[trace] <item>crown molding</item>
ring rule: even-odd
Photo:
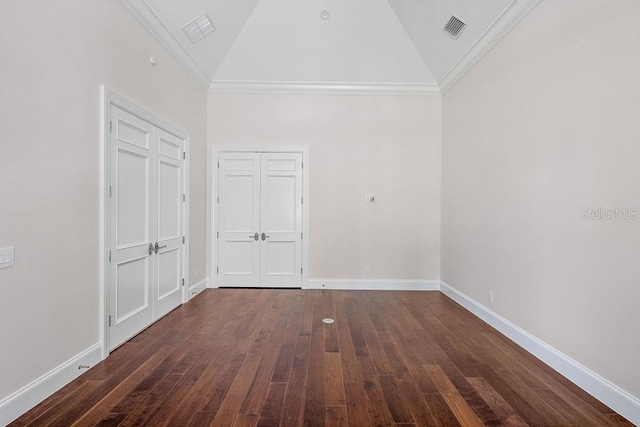
[[[401,96],[442,96],[437,84],[387,83],[330,82],[304,82],[282,81],[277,82],[257,81],[217,81],[213,80],[209,90],[214,93],[277,94],[301,94],[324,95],[378,95]]]
[[[523,19],[543,0],[514,0],[510,5],[483,34],[465,54],[449,71],[439,82],[439,88],[443,95],[450,89],[481,59],[504,37]]]
[[[256,81],[216,81],[211,79],[168,28],[159,17],[144,0],[118,0],[135,18],[169,53],[189,74],[192,78],[206,90],[219,93],[251,93],[296,94],[359,95],[435,96],[442,96],[459,80],[508,33],[543,0],[514,0],[463,56],[447,73],[438,84],[331,82],[300,82],[286,81],[278,82]]]
[[[164,23],[144,0],[118,0],[135,18],[169,53],[188,73],[196,82],[206,90],[208,90],[211,82],[210,78],[202,68],[197,63],[180,42],[175,37]]]

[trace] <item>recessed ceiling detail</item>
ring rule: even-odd
[[[464,22],[455,16],[451,16],[451,17],[445,26],[444,31],[448,33],[452,38],[457,39],[462,31],[466,26]]]
[[[192,21],[182,27],[183,31],[193,45],[208,35],[212,33],[216,30],[207,14],[205,14]]]
[[[288,0],[119,0],[131,13],[206,90],[237,92],[290,92],[348,93],[424,95],[444,93],[542,0],[323,0],[321,11],[331,11],[326,20],[318,19],[319,9],[316,3]],[[213,25],[199,19],[215,16],[217,29]],[[447,21],[455,39],[442,26]],[[185,26],[186,21],[196,26]],[[203,37],[214,32],[214,37]]]

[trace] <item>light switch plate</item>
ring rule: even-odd
[[[15,251],[13,247],[7,248],[0,248],[0,268],[7,268],[15,266]]]

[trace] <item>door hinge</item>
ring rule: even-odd
[[[111,199],[112,195],[112,186],[109,186],[109,196]]]
[[[304,169],[304,162],[301,162],[301,168]]]
[[[216,238],[220,239],[219,238],[219,232],[216,233]]]
[[[185,286],[185,280],[186,279],[182,278],[182,286]]]
[[[303,273],[303,269],[301,266],[301,276]]]
[[[185,244],[186,238],[185,240],[185,236],[183,236],[182,241],[183,244]]]
[[[108,326],[111,327],[112,323],[112,317],[110,314],[108,317]]]
[[[109,262],[111,262],[112,258],[112,251],[109,251]]]
[[[186,194],[183,194],[183,202],[187,201],[186,200]]]
[[[112,121],[110,121],[109,126],[109,133],[112,133]]]
[[[217,202],[219,205],[219,199],[220,199],[218,195],[217,197]]]
[[[219,271],[219,267],[217,267],[216,272],[218,275]]]
[[[218,170],[220,166],[220,162],[218,160],[217,165]]]
[[[305,203],[304,202],[304,198],[302,196],[301,198],[301,204]]]
[[[186,152],[183,152],[183,159],[187,160],[186,159]]]
[[[303,239],[303,233],[301,233],[301,239]]]

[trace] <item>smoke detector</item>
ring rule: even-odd
[[[190,22],[182,27],[182,29],[186,36],[188,37],[192,44],[194,44],[201,40],[208,35],[217,30],[206,13]]]
[[[448,22],[444,28],[444,31],[449,34],[452,38],[457,39],[460,34],[466,25],[463,21],[456,17],[452,15]]]

